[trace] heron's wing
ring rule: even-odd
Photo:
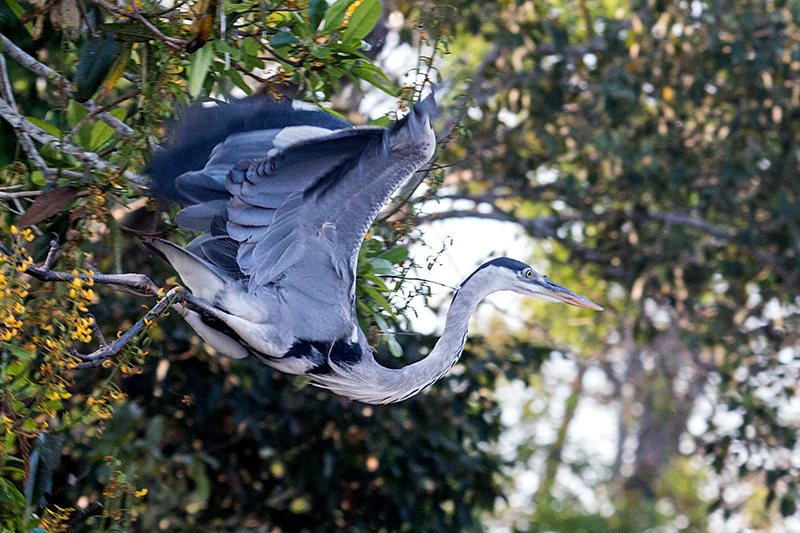
[[[202,168],[211,172],[215,182],[219,185],[223,184],[225,175],[234,163],[243,159],[262,159],[275,147],[274,140],[282,131],[300,127],[313,127],[330,131],[353,127],[348,123],[314,105],[296,101],[260,101],[255,99],[214,107],[190,107],[183,113],[169,136],[169,145],[155,154],[148,168],[148,173],[153,179],[151,190],[153,195],[167,198],[186,205],[196,203],[196,199],[187,196],[185,190],[179,190],[182,182],[185,187],[188,179],[176,180],[182,174]],[[227,142],[224,150],[216,147]]]
[[[252,161],[263,160],[293,144],[328,134],[334,130],[353,127],[346,122],[315,106],[301,102],[254,102],[250,101],[211,108],[191,108],[182,116],[171,137],[170,145],[155,155],[148,169],[152,179],[151,194],[178,201],[186,207],[177,215],[176,223],[188,229],[205,233],[191,242],[187,249],[235,279],[247,278],[237,263],[238,242],[230,237],[227,229],[228,217],[227,207],[231,196],[225,183],[228,174],[237,163],[245,167]],[[290,193],[302,190],[302,183],[273,194],[272,205],[280,205]],[[262,223],[269,224],[269,216]]]
[[[357,251],[369,226],[390,195],[431,156],[435,141],[428,119],[436,107],[431,97],[390,128],[350,128],[331,131],[329,120],[313,121],[321,112],[302,109],[303,118],[288,118],[283,121],[292,125],[277,129],[237,132],[215,146],[203,170],[185,173],[173,180],[172,189],[185,204],[193,204],[180,213],[177,221],[185,227],[207,233],[192,243],[195,252],[232,277],[249,279],[250,291],[279,280],[283,288],[296,291],[297,298],[347,305],[352,288]],[[295,114],[297,110],[283,108],[286,113]]]
[[[391,128],[362,128],[340,131],[292,145],[273,157],[248,165],[246,170],[238,165],[228,174],[228,190],[235,196],[228,204],[228,230],[231,237],[239,242],[238,261],[240,267],[250,278],[250,288],[279,281],[282,286],[323,294],[329,283],[339,282],[336,297],[341,300],[342,288],[349,297],[352,288],[357,252],[370,225],[391,194],[432,155],[435,141],[429,118],[431,102],[418,107]],[[283,198],[285,191],[302,184],[302,191],[293,192]],[[278,206],[276,196],[282,201]]]
[[[330,216],[338,209],[319,200],[345,184],[366,154],[379,150],[386,133],[383,128],[360,128],[334,132],[324,137],[298,143],[265,160],[237,165],[228,175],[228,190],[234,196],[228,204],[228,220],[227,227],[229,235],[240,244],[237,259],[242,271],[250,277],[251,286],[268,284],[284,276],[287,270],[305,256],[311,254],[305,262],[307,268],[329,268],[334,266],[331,262],[332,246],[338,235]],[[342,267],[334,268],[343,279]],[[317,255],[323,249],[328,257]]]

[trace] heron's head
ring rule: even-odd
[[[600,311],[604,309],[588,299],[569,290],[551,281],[548,277],[537,272],[527,264],[508,258],[498,258],[484,264],[477,270],[463,283],[462,288],[471,280],[482,283],[487,294],[493,292],[501,290],[511,290],[518,293],[547,301],[566,303],[575,306]]]

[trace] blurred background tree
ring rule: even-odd
[[[3,39],[0,201],[2,240],[9,249],[2,274],[3,487],[0,512],[8,529],[175,531],[689,531],[755,529],[791,532],[798,499],[798,428],[800,229],[797,164],[800,96],[800,6],[797,2],[614,0],[487,2],[208,2],[186,3],[75,1],[25,3],[8,0],[0,9]],[[356,122],[357,86],[383,92],[402,108],[428,78],[438,83],[446,102],[440,163],[376,226],[364,248],[359,292],[363,316],[388,365],[402,364],[427,354],[434,340],[421,335],[394,335],[416,290],[397,280],[412,269],[419,224],[473,218],[497,219],[535,239],[534,265],[609,309],[596,316],[524,303],[525,327],[511,333],[501,319],[471,341],[455,372],[427,393],[395,406],[369,407],[300,385],[254,361],[219,359],[174,315],[159,319],[109,367],[76,370],[67,350],[97,348],[96,322],[108,338],[138,322],[152,301],[82,282],[41,284],[23,274],[30,261],[44,261],[55,233],[62,248],[53,268],[66,272],[142,272],[169,287],[172,273],[142,249],[137,236],[164,232],[180,242],[189,238],[172,224],[175,207],[146,199],[145,160],[165,134],[163,123],[188,101],[224,99],[232,92],[330,102]],[[396,41],[417,52],[412,76],[399,79],[380,70]]]

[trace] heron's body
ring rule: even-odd
[[[180,309],[188,322],[214,349],[237,359],[253,354],[280,371],[307,376],[315,384],[366,403],[390,403],[410,397],[442,377],[458,359],[465,343],[469,317],[480,300],[493,291],[508,289],[550,299],[554,298],[528,288],[535,281],[557,287],[556,299],[593,309],[598,306],[547,281],[524,264],[510,259],[499,259],[482,266],[462,286],[453,299],[442,338],[431,353],[421,361],[398,370],[385,368],[374,360],[373,351],[357,324],[355,308],[355,275],[358,250],[372,221],[395,190],[433,155],[436,140],[429,119],[435,107],[431,97],[390,128],[355,128],[323,111],[302,103],[265,103],[223,107],[199,112],[178,128],[176,145],[156,158],[151,168],[155,193],[180,201],[187,206],[178,216],[178,224],[203,233],[185,249],[159,239],[149,243],[172,264],[193,296],[191,309]]]

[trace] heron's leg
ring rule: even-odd
[[[226,315],[219,310],[219,309],[202,299],[197,297],[187,290],[182,299],[183,302],[193,305],[205,313],[221,319]]]

